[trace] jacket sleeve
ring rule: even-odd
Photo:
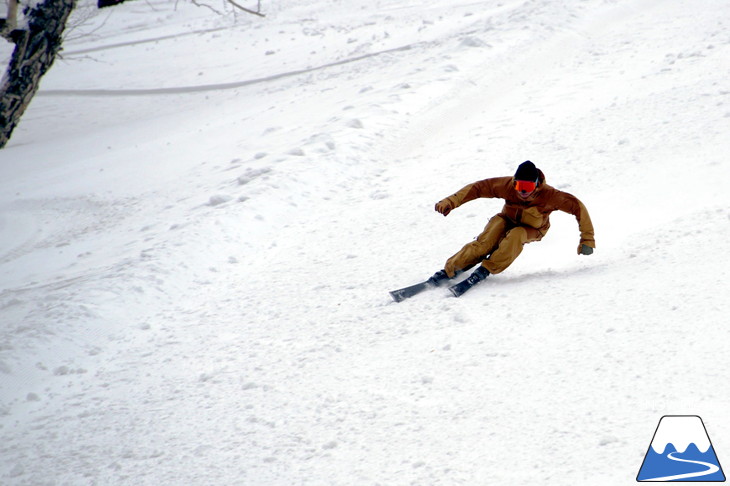
[[[596,249],[594,233],[594,228],[590,216],[586,207],[579,199],[572,195],[561,191],[555,191],[559,193],[557,209],[575,216],[579,226],[581,243]]]
[[[468,185],[446,198],[451,204],[453,208],[457,208],[463,204],[478,198],[503,198],[507,196],[503,192],[503,187],[511,181],[511,177],[501,177],[485,179]]]

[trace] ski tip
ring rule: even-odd
[[[472,286],[468,284],[469,283],[465,281],[458,284],[449,287],[449,290],[453,296],[458,298],[459,297],[472,287]]]
[[[389,293],[393,300],[398,303],[405,299],[405,298],[400,292],[396,291],[390,291]]]

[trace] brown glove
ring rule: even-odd
[[[435,210],[445,216],[447,216],[453,208],[453,205],[449,199],[448,198],[442,200],[435,205]]]

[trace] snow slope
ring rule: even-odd
[[[727,193],[730,116],[730,13],[723,0],[682,0],[486,1],[337,0],[263,2],[266,19],[167,0],[150,0],[96,12],[80,9],[63,50],[0,160],[0,484],[225,484],[270,485],[633,484],[658,419],[665,414],[701,415],[721,463],[730,452],[727,331],[730,198]],[[433,211],[433,203],[475,180],[509,174],[525,159],[534,160],[554,186],[577,195],[592,212],[598,248],[592,257],[577,257],[578,232],[572,216],[555,213],[547,239],[527,247],[515,265],[458,299],[436,290],[395,305],[386,292],[426,278],[481,229],[501,205],[495,200],[473,201],[444,218]]]

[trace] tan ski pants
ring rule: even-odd
[[[544,235],[545,231],[541,232],[534,228],[526,226],[517,226],[510,223],[500,215],[495,215],[490,220],[480,235],[473,241],[467,244],[458,252],[447,260],[444,269],[449,277],[453,277],[457,271],[468,269],[480,262],[492,274],[497,274],[503,271],[520,255],[524,244],[535,241],[539,241]]]

